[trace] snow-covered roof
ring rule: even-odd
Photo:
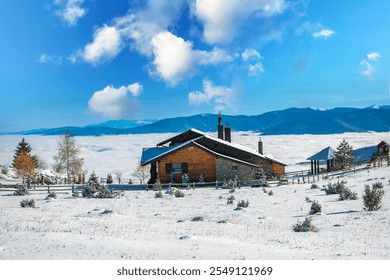
[[[187,131],[170,138],[156,145],[159,146],[168,143],[172,141],[182,135],[187,134],[192,132],[197,137],[189,140],[181,144],[176,145],[168,147],[159,147],[162,149],[168,149],[159,151],[165,152],[160,155],[162,155],[171,151],[172,147],[181,147],[181,145],[186,145],[190,142],[195,141],[202,139],[207,139],[238,150],[244,151],[255,156],[275,162],[279,164],[286,165],[285,163],[270,156],[267,156],[259,153],[255,150],[239,144],[230,142],[207,134],[197,129],[192,128]],[[158,150],[151,150],[150,152],[151,154],[158,151]],[[146,162],[151,162],[151,158],[149,158]],[[147,164],[143,162],[141,160],[142,164]],[[148,149],[153,149],[152,147]],[[215,151],[212,152],[216,153]],[[210,150],[212,149],[207,149]]]
[[[326,148],[308,158],[307,160],[327,160],[334,159],[335,151],[334,149],[329,146],[329,147]]]
[[[167,147],[164,146],[160,147],[144,148],[142,152],[141,161],[141,165],[145,165],[152,162],[161,157],[167,154],[186,146],[199,138],[204,137],[202,136],[199,137],[194,139],[192,139],[183,143]]]
[[[194,142],[194,144],[205,150],[209,151],[209,152],[214,154],[220,157],[221,157],[234,161],[248,165],[252,166],[253,167],[258,167],[257,165],[252,163],[248,162],[224,155],[221,154],[211,150],[206,147],[203,146],[198,143]]]
[[[370,161],[371,157],[372,159],[372,154],[377,151],[377,147],[375,146],[371,146],[369,147],[365,147],[354,150],[352,152],[355,158],[355,163],[366,162]]]
[[[239,144],[230,142],[213,136],[206,134],[205,133],[195,129],[189,129],[192,131],[203,134],[205,137],[206,138],[234,148],[244,151],[261,158],[276,162],[283,165],[287,165],[285,163],[279,160],[273,158],[269,156],[264,155],[259,153],[255,150]]]
[[[233,161],[248,165],[252,167],[258,167],[257,165],[252,163],[235,158],[224,155],[216,152],[196,142],[199,138],[203,138],[206,136],[200,136],[200,137],[193,139],[190,140],[181,144],[175,145],[168,147],[161,147],[147,148],[143,149],[143,151],[141,159],[141,164],[144,165],[148,164],[168,154],[187,146],[191,144],[193,144],[219,157],[220,157]]]

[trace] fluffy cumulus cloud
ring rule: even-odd
[[[138,83],[134,83],[127,86],[122,86],[119,88],[115,88],[111,85],[110,85],[99,91],[96,91],[90,99],[88,104],[90,111],[96,114],[109,119],[132,118],[139,108],[139,102],[135,97],[139,96],[142,91],[142,85]]]
[[[125,38],[130,41],[131,48],[146,56],[151,56],[153,49],[151,42],[152,38],[157,34],[169,29],[179,17],[186,1],[182,0],[170,1],[172,0],[161,0],[157,1],[151,0],[147,2],[142,8],[134,10],[130,13],[124,16],[116,18],[114,21],[115,26],[120,32],[123,38]]]
[[[192,44],[176,36],[169,32],[161,32],[152,38],[151,45],[152,43],[154,57],[153,64],[158,74],[165,80],[174,85],[185,76],[190,74],[194,62],[192,54]]]
[[[189,93],[188,98],[190,106],[198,106],[204,104],[213,104],[215,111],[221,111],[227,108],[231,109],[235,112],[234,104],[236,103],[237,91],[234,87],[228,88],[230,87],[214,86],[211,81],[205,80],[203,82],[203,92],[199,91],[194,91]]]
[[[367,59],[363,59],[360,63],[360,64],[363,69],[361,73],[365,76],[371,78],[373,78],[372,77],[376,70],[373,64],[373,62],[378,61],[381,57],[381,56],[378,52],[367,53]]]
[[[206,0],[196,0],[192,6],[192,12],[199,20],[203,25],[203,36],[206,42],[211,44],[228,42],[233,39],[238,27],[246,20],[252,16],[267,17],[282,13],[286,8],[287,6],[284,0],[254,0],[250,1],[244,0],[231,0],[227,1],[223,0],[216,0],[212,1]]]
[[[113,58],[121,51],[122,47],[122,40],[120,34],[116,28],[111,26],[103,26],[95,31],[94,36],[93,42],[86,45],[84,49],[79,51],[77,55],[87,62],[93,64],[98,64]],[[74,56],[69,59],[74,62]]]
[[[110,26],[103,26],[95,31],[93,41],[77,52],[69,57],[70,62],[75,62],[80,58],[89,63],[95,65],[104,62],[113,58],[127,45],[133,50],[148,58],[149,62],[148,68],[150,74],[163,80],[173,87],[180,81],[185,78],[191,77],[199,66],[216,65],[233,60],[232,56],[228,54],[225,50],[215,47],[210,50],[198,50],[193,48],[193,43],[173,34],[167,30],[171,27],[180,15],[186,3],[186,0],[174,1],[160,0],[162,1],[149,1],[141,7],[124,16],[118,17],[113,20]]]
[[[335,31],[334,31],[330,29],[323,29],[319,31],[312,34],[313,37],[316,38],[327,38],[335,34]]]
[[[167,31],[156,34],[152,39],[151,43],[153,47],[153,64],[156,74],[171,85],[175,85],[185,77],[191,76],[196,69],[197,66],[202,65],[216,65],[220,63],[231,61],[233,58],[228,53],[223,50],[216,48],[210,51],[194,50],[192,42],[186,41],[182,38],[175,35]]]
[[[70,25],[74,25],[77,24],[78,20],[84,16],[87,12],[87,9],[83,7],[84,1],[86,0],[55,0],[54,2],[59,8],[56,12],[58,16],[62,18],[66,23]]]

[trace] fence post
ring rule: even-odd
[[[74,184],[72,184],[72,194],[74,191]]]
[[[48,185],[48,193],[50,193],[50,185]]]

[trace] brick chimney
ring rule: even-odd
[[[218,138],[223,140],[224,138],[223,134],[223,130],[222,119],[221,112],[219,112],[218,119]]]
[[[231,129],[229,124],[228,121],[225,125],[225,141],[231,142]]]
[[[263,154],[263,143],[261,139],[261,137],[259,137],[258,146],[258,152],[261,154]]]

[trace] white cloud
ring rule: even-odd
[[[140,83],[136,82],[137,83],[132,84],[127,87],[129,91],[134,97],[138,97],[141,93],[143,89],[143,87]]]
[[[153,64],[159,76],[170,83],[171,85],[175,85],[185,76],[189,75],[195,62],[192,53],[192,43],[184,41],[182,38],[176,36],[169,32],[161,32],[152,38],[151,45],[152,43],[154,57]]]
[[[41,54],[39,58],[39,62],[43,64],[48,63],[53,63],[59,65],[63,64],[62,63],[62,58],[61,56],[45,54]]]
[[[381,57],[381,55],[377,52],[373,52],[368,54],[367,53],[367,58],[372,61],[376,61],[380,59]]]
[[[250,48],[244,51],[241,55],[242,60],[246,63],[249,75],[250,76],[256,76],[264,72],[265,70],[263,64],[259,61],[263,58],[257,50]]]
[[[147,57],[149,61],[148,68],[150,74],[154,76],[162,79],[172,86],[175,86],[181,80],[192,76],[196,71],[199,66],[217,65],[223,63],[233,60],[233,57],[224,50],[215,46],[212,50],[198,50],[193,48],[193,43],[173,34],[167,30],[171,27],[180,16],[185,4],[187,4],[186,0],[172,1],[167,0],[155,1],[150,0],[140,8],[134,10],[130,13],[124,16],[118,17],[113,20],[111,26],[104,26],[95,31],[93,42],[89,43],[82,49],[67,58],[74,64],[80,57],[87,62],[95,65],[113,58],[122,50],[125,45],[129,45],[134,50]]]
[[[327,38],[335,34],[335,31],[328,29],[323,29],[319,31],[312,34],[313,37],[316,38]]]
[[[114,27],[107,26],[103,26],[95,31],[94,36],[93,42],[86,45],[83,51],[79,51],[78,55],[84,60],[89,63],[94,64],[98,64],[105,61],[109,60],[113,58],[121,51],[122,47],[122,40],[118,30]],[[74,61],[74,57],[71,56],[69,60]]]
[[[57,11],[57,15],[61,17],[67,24],[71,25],[71,26],[76,24],[80,18],[81,18],[87,13],[87,9],[83,7],[82,6],[85,0],[56,0],[53,2],[61,8]]]
[[[372,78],[373,74],[377,71],[376,70],[373,64],[370,62],[368,61],[378,61],[381,57],[380,53],[376,52],[371,52],[366,55],[368,60],[364,59],[360,62],[360,64],[363,68],[362,72],[361,73],[366,76],[370,78]]]
[[[366,60],[362,60],[360,63],[360,65],[362,65],[364,69],[362,72],[362,74],[370,78],[371,78],[375,71],[375,69],[373,65]]]
[[[254,64],[250,64],[248,67],[249,75],[251,76],[255,76],[260,74],[264,72],[265,71],[264,68],[263,64],[260,62],[258,62]]]
[[[212,44],[217,43],[228,42],[232,40],[237,30],[243,22],[252,16],[267,17],[282,13],[287,6],[284,0],[254,0],[250,1],[242,0],[216,0],[212,1],[206,0],[196,0],[192,6],[192,12],[203,24],[204,29],[203,36],[206,42]]]
[[[208,51],[196,50],[194,51],[194,55],[196,60],[199,65],[216,65],[224,62],[228,62],[233,60],[233,57],[224,50],[219,48],[213,48],[210,52]]]
[[[136,83],[126,86],[122,86],[119,88],[114,88],[111,84],[100,91],[96,91],[90,99],[88,104],[90,111],[94,113],[110,119],[131,118],[138,109],[139,105],[138,99],[133,98],[139,96],[142,90],[142,85],[138,83]]]
[[[248,49],[246,49],[241,55],[242,59],[245,61],[247,61],[252,58],[259,59],[263,58],[262,57],[258,51],[252,48]]]
[[[167,30],[175,21],[179,16],[184,6],[185,0],[179,0],[174,1],[168,0],[158,0],[160,1],[149,0],[142,9],[139,9],[129,14],[122,17],[119,17],[114,20],[116,28],[119,30],[123,38],[129,39],[131,43],[131,47],[143,55],[150,56],[153,54],[153,48],[151,44],[151,41],[154,36],[159,33]]]
[[[155,69],[156,74],[173,86],[177,84],[181,80],[192,75],[196,70],[197,66],[202,65],[216,65],[225,62],[231,61],[233,58],[224,50],[216,48],[210,51],[194,50],[192,43],[167,31],[156,34],[152,39],[151,44],[153,47],[153,52],[154,58],[152,63]]]
[[[208,104],[213,103],[215,111],[221,111],[227,108],[233,109],[235,112],[234,104],[236,103],[237,89],[233,88],[218,86],[214,86],[211,81],[205,80],[203,82],[203,92],[197,91],[190,92],[188,96],[189,104],[193,106],[197,106],[201,105],[205,103]]]

